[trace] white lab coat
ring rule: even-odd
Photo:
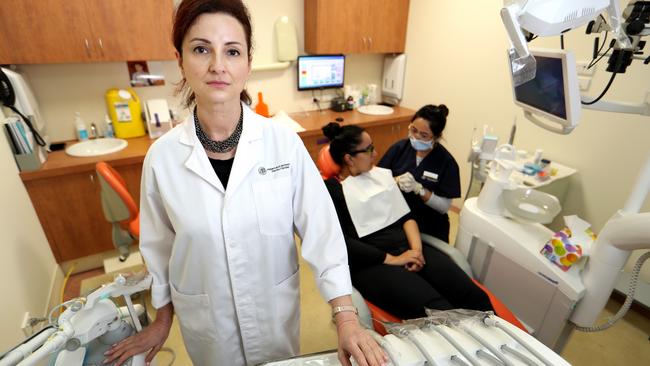
[[[301,253],[313,270],[318,287],[326,300],[352,293],[345,244],[335,210],[320,175],[297,134],[254,113],[244,105],[244,124],[227,187],[225,191],[196,135],[192,118],[167,133],[152,145],[145,159],[142,178],[140,250],[153,277],[152,302],[157,309],[172,300],[186,347],[195,365],[249,365],[299,354],[299,286],[298,263],[293,230],[302,238]]]

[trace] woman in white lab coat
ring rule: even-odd
[[[151,146],[145,159],[142,178],[140,250],[153,277],[152,304],[158,309],[155,321],[140,333],[112,347],[106,361],[120,364],[132,355],[149,350],[148,361],[158,352],[168,335],[174,312],[178,318],[186,348],[195,365],[250,365],[297,355],[299,351],[299,277],[294,231],[302,238],[301,254],[312,267],[321,295],[331,303],[339,338],[339,359],[347,366],[351,354],[360,365],[378,365],[386,363],[386,356],[373,339],[359,326],[350,297],[351,287],[345,245],[332,203],[321,179],[298,135],[252,112],[248,106],[250,99],[244,89],[251,70],[251,27],[247,10],[240,0],[185,0],[180,4],[175,17],[173,38],[182,75],[187,105],[194,106],[192,115],[184,123],[163,136]]]

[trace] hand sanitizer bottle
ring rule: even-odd
[[[112,122],[108,115],[105,115],[105,120],[106,128],[105,137],[107,138],[111,138],[115,137]]]
[[[83,141],[88,140],[88,131],[86,125],[84,121],[80,116],[80,112],[75,112],[75,124],[77,135],[78,140]]]

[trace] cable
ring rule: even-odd
[[[538,359],[546,366],[553,366],[553,364],[534,348],[530,346],[527,342],[522,339],[510,329],[499,321],[492,317],[488,316],[483,319],[483,322],[488,326],[495,326],[503,331],[516,341]]]
[[[617,74],[617,71],[614,71],[609,81],[604,89],[599,96],[595,99],[591,101],[587,102],[581,100],[581,104],[584,105],[592,105],[598,102],[605,95],[612,84]]]
[[[6,105],[6,107],[10,108],[13,112],[17,113],[23,120],[30,130],[32,132],[34,139],[39,146],[45,147],[46,143],[40,134],[33,126],[29,118],[22,114],[18,109],[11,105]]]
[[[438,365],[433,357],[426,348],[420,341],[412,332],[408,332],[407,338],[414,344],[415,344],[416,348],[422,353],[426,360],[428,365],[429,364],[433,366],[434,366]]]
[[[564,44],[564,36],[562,33],[560,36],[560,45],[562,50],[564,50],[565,49]]]
[[[451,356],[451,362],[460,366],[469,366],[463,359],[456,355],[452,355],[454,356]]]
[[[600,47],[597,52],[595,56],[599,55],[601,53],[607,42],[608,35],[608,31],[606,31],[605,34],[602,45]],[[596,59],[596,57],[593,57],[591,62],[588,64],[587,69],[589,69],[594,66],[595,66],[596,63],[602,59],[602,55],[594,64],[594,62]],[[606,54],[609,50],[608,51],[604,53]]]
[[[77,262],[73,263],[67,272],[64,278],[60,293],[60,299],[59,303],[63,303],[64,301],[64,294],[67,283],[70,277],[72,272],[75,269]]]
[[[589,327],[583,327],[575,325],[575,329],[584,332],[595,332],[604,330],[609,328],[615,324],[619,320],[625,316],[632,304],[638,283],[639,275],[642,266],[646,260],[650,258],[650,252],[646,252],[637,259],[631,275],[630,283],[625,302],[614,316],[609,318],[606,323],[597,326]]]
[[[468,360],[471,365],[477,366],[481,364],[471,356],[468,351],[461,346],[457,341],[440,326],[433,326],[429,328],[437,332],[442,336],[453,346]]]
[[[76,298],[67,301],[63,303],[57,305],[52,308],[49,313],[47,319],[48,317],[48,324],[54,325],[58,325],[58,318],[56,323],[52,320],[52,316],[57,309],[61,308],[77,301],[81,301],[80,300]]]
[[[502,363],[507,366],[514,366],[514,364],[509,360],[500,352],[492,345],[486,340],[473,330],[467,326],[461,325],[461,329],[462,329],[473,338],[485,347],[501,361],[500,363]]]
[[[478,357],[485,359],[491,362],[496,365],[501,366],[504,364],[497,358],[493,355],[481,349],[479,349],[476,353]]]
[[[587,68],[588,69],[594,66],[602,60],[602,58],[606,56],[608,52],[609,52],[612,50],[613,46],[613,45],[609,47],[605,53],[604,53],[594,62],[589,64]]]
[[[501,346],[501,350],[505,353],[507,352],[510,353],[521,361],[528,366],[538,366],[538,364],[536,363],[524,354],[518,350],[505,344]]]
[[[318,98],[316,98],[314,90],[312,90],[313,103],[314,102],[316,104],[319,111],[320,112],[322,112],[321,105],[320,107],[320,102]]]
[[[468,199],[470,191],[471,190],[474,178],[474,171],[475,167],[474,166],[474,161],[470,162],[471,167],[470,176],[470,180],[468,186],[463,202],[464,202]]]

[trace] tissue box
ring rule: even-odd
[[[569,270],[571,266],[578,262],[583,255],[583,246],[591,244],[595,238],[595,234],[588,228],[584,230],[584,235],[580,235],[583,241],[587,238],[586,242],[579,245],[573,237],[570,229],[566,228],[555,233],[552,239],[547,242],[541,250],[541,254],[543,255],[565,272]]]

